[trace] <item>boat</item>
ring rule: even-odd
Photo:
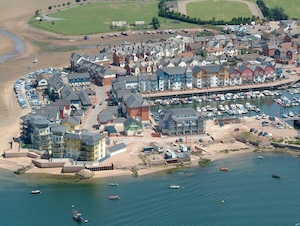
[[[108,196],[108,199],[113,200],[120,200],[121,199],[120,196],[116,195],[115,195]]]
[[[40,194],[42,192],[39,190],[33,190],[32,189],[31,194]]]
[[[109,183],[109,186],[118,186],[118,183]]]
[[[258,156],[259,159],[264,159],[266,157],[262,156]]]
[[[72,211],[73,215],[73,219],[76,221],[81,222],[83,219],[81,213],[74,209]]]
[[[170,185],[169,188],[172,189],[180,189],[182,187],[178,185]]]
[[[221,166],[220,171],[228,171],[229,169],[230,168],[222,167]]]
[[[272,174],[272,177],[275,178],[280,179],[280,176],[276,174]]]
[[[178,172],[179,175],[183,175],[185,173],[183,172]]]

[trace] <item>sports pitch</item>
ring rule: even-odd
[[[194,2],[186,4],[187,15],[193,18],[194,17],[201,18],[201,20],[211,20],[214,16],[215,20],[220,20],[229,21],[234,17],[238,18],[239,17],[252,17],[252,15],[247,5],[243,3],[226,1],[222,1],[218,0],[220,1],[204,1]]]

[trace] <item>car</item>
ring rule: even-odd
[[[199,142],[203,142],[203,139],[199,139]]]
[[[267,121],[263,121],[262,124],[263,128],[264,126],[268,126],[269,124],[269,122]]]
[[[255,130],[255,128],[251,128],[250,131],[250,132],[254,132]]]
[[[170,146],[172,147],[176,147],[178,145],[174,143],[171,143]]]
[[[94,106],[93,104],[92,109],[95,109],[95,105]]]
[[[100,100],[99,105],[102,105],[103,103],[103,101],[101,101]]]
[[[259,132],[258,135],[258,136],[262,136],[263,134],[263,132]]]
[[[258,130],[256,130],[255,129],[254,134],[257,134],[258,132]]]
[[[269,120],[271,121],[275,121],[275,117],[273,116],[269,116]]]
[[[263,132],[262,136],[267,136],[268,134],[268,132]]]
[[[239,131],[239,128],[235,128],[234,131]]]

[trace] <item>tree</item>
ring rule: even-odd
[[[160,27],[160,23],[157,17],[153,17],[152,20],[151,24],[153,25],[154,29],[158,29]]]
[[[52,8],[52,6],[49,6],[48,9],[51,10]]]
[[[67,5],[70,5],[72,3],[68,2]]]
[[[281,7],[275,6],[275,7],[270,9],[270,13],[269,17],[272,19],[277,20],[275,21],[280,20],[286,20],[288,19],[288,15],[284,13],[284,9]]]
[[[63,3],[62,6],[65,6],[67,4]]]
[[[41,16],[40,15],[39,10],[36,10],[35,13],[35,17]]]

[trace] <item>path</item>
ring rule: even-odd
[[[255,3],[242,0],[222,0],[225,1],[232,1],[246,4],[249,8],[250,11],[252,15],[257,16],[262,19],[264,17],[257,5]],[[208,1],[206,0],[180,0],[182,1],[177,1],[177,7],[178,11],[182,14],[187,15],[186,8],[186,4],[193,2]]]

